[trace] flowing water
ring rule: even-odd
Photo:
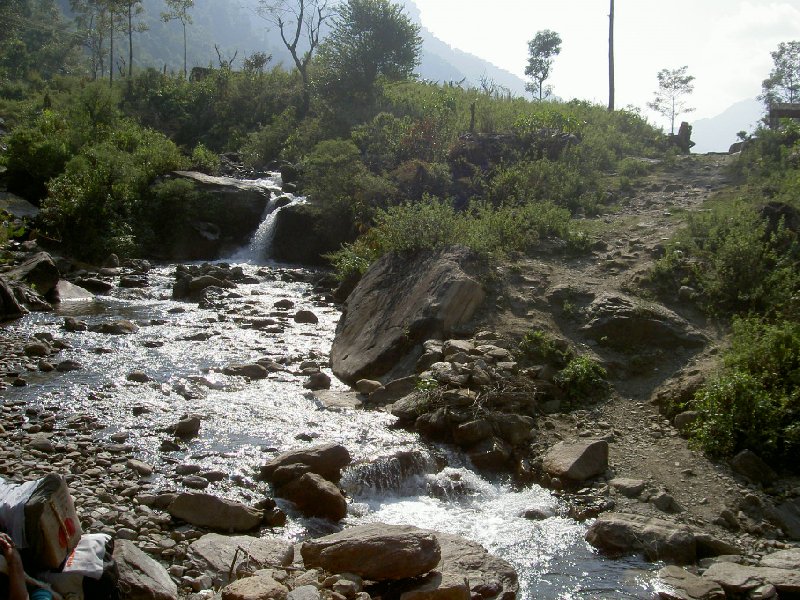
[[[519,572],[522,598],[652,598],[652,566],[635,559],[612,561],[596,555],[583,539],[587,525],[559,516],[564,507],[543,488],[515,489],[508,481],[487,479],[474,472],[455,449],[422,443],[416,435],[392,427],[394,419],[384,412],[326,408],[302,387],[301,361],[315,360],[325,365],[340,311],[312,291],[310,271],[251,258],[263,256],[264,248],[253,245],[235,260],[260,283],[239,285],[217,310],[171,300],[174,266],[155,267],[149,274],[150,288],[134,290],[118,288],[94,301],[66,303],[55,313],[34,313],[3,327],[25,333],[48,332],[70,344],[57,358],[78,360],[84,368],[70,373],[27,373],[28,386],[4,390],[4,400],[20,400],[56,411],[63,419],[80,412],[95,415],[108,426],[96,434],[103,439],[124,431],[142,459],[157,467],[154,482],[166,488],[180,487],[174,474],[176,464],[192,463],[230,475],[209,488],[209,492],[248,502],[258,501],[269,490],[254,478],[259,466],[278,452],[311,443],[338,442],[348,447],[355,461],[341,481],[351,500],[346,525],[373,522],[408,524],[464,535],[511,562]],[[65,332],[62,327],[64,315],[78,316],[90,323],[127,318],[141,325],[137,334],[125,336]],[[202,415],[201,435],[179,452],[162,452],[159,447],[167,428],[187,412]],[[221,373],[225,366],[267,357],[286,363],[287,370],[253,383]],[[336,526],[323,520],[299,518],[292,516],[282,535],[296,540],[337,530]],[[245,327],[249,319],[271,317],[283,325],[283,333],[269,333]],[[300,309],[312,310],[320,319],[317,325],[294,323],[290,316]],[[152,382],[145,384],[128,383],[126,376],[133,370],[146,371]],[[521,515],[533,507],[553,516],[541,521],[528,521]],[[289,298],[295,305],[290,312],[275,310],[275,301]],[[256,234],[268,239],[267,225]],[[346,389],[334,379],[334,389]]]

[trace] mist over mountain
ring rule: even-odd
[[[219,63],[215,45],[219,48],[223,59],[229,60],[236,54],[235,68],[241,66],[244,57],[262,51],[273,57],[271,64],[293,69],[292,59],[282,43],[278,31],[257,14],[258,0],[200,0],[190,12],[194,24],[187,26],[188,66],[215,66]],[[422,26],[419,10],[413,0],[403,0],[402,3],[412,21],[420,25],[423,42],[420,65],[417,70],[420,78],[437,82],[461,82],[464,87],[479,87],[482,78],[516,95],[524,94],[524,80],[478,57],[451,47]],[[159,15],[167,10],[164,0],[143,0],[144,12],[139,19],[147,25],[147,30],[134,36],[134,64],[140,68],[152,67],[177,72],[183,68],[183,39],[180,24],[176,22],[164,23]],[[119,67],[127,58],[127,37],[118,33],[115,62]],[[69,0],[58,0],[63,11],[70,15]]]
[[[746,99],[732,105],[715,117],[697,120],[692,123],[692,139],[696,142],[696,146],[692,149],[692,153],[726,152],[733,143],[737,141],[737,132],[744,130],[750,134],[764,113],[764,105],[755,99]]]

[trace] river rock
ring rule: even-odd
[[[726,596],[722,587],[714,581],[693,574],[678,566],[666,566],[657,573],[660,585],[656,597],[662,600],[725,600]]]
[[[312,473],[306,473],[281,487],[276,492],[277,496],[288,500],[294,503],[298,510],[306,516],[325,518],[335,521],[342,520],[347,514],[347,503],[339,488],[319,475]]]
[[[790,549],[778,551],[763,557],[758,566],[790,570],[800,573],[800,548],[792,548]]]
[[[376,523],[354,527],[332,535],[304,542],[301,547],[301,554],[306,568],[321,568],[332,573],[353,573],[367,579],[378,581],[401,579],[420,576],[434,569],[441,560],[440,545],[434,534],[411,526],[388,525]]]
[[[361,379],[355,382],[355,389],[361,394],[368,395],[374,392],[382,387],[382,385],[379,381],[366,379]]]
[[[470,600],[471,596],[470,589],[464,576],[446,573],[433,572],[421,579],[420,583],[412,588],[405,591],[400,595],[400,600]]]
[[[307,310],[300,310],[294,315],[293,319],[296,323],[309,324],[316,324],[319,322],[319,318],[312,312]]]
[[[72,317],[65,317],[63,326],[66,331],[75,332],[82,332],[88,330],[88,326],[86,322]]]
[[[637,498],[645,488],[645,483],[643,480],[624,478],[614,478],[608,484],[622,495],[628,498]]]
[[[27,313],[27,310],[20,305],[12,289],[8,283],[4,278],[0,278],[0,322],[18,318]]]
[[[599,516],[586,533],[586,540],[594,547],[612,556],[617,556],[634,553],[642,553],[649,560],[654,561],[658,560],[678,564],[691,564],[696,560],[697,550],[695,537],[691,531],[673,522],[662,519],[649,518],[641,515],[617,513],[606,513]]]
[[[730,595],[744,595],[765,585],[771,585],[776,588],[781,598],[786,597],[794,597],[800,593],[800,573],[796,570],[780,569],[769,567],[757,567],[724,561],[719,561],[714,563],[703,573],[703,577],[716,582]]]
[[[60,273],[55,263],[50,255],[44,252],[40,252],[28,258],[16,267],[5,273],[5,276],[11,280],[22,281],[29,285],[40,295],[45,296],[51,292],[56,286],[60,278]]]
[[[261,538],[249,536],[228,536],[212,533],[204,535],[190,545],[188,552],[188,558],[198,569],[211,575],[215,585],[226,585],[230,580],[228,575],[233,564],[233,573],[237,572],[236,566],[240,564],[250,564],[254,563],[279,567],[285,567],[291,564],[294,556],[294,549],[292,544],[285,540],[274,538]]]
[[[199,432],[201,424],[201,418],[195,415],[190,415],[184,417],[173,426],[170,428],[175,436],[184,438],[196,436]]]
[[[545,456],[543,462],[543,469],[551,476],[576,482],[581,482],[596,476],[604,474],[608,468],[608,443],[603,440],[587,440],[589,441],[561,442],[552,447]]]
[[[322,372],[317,372],[309,375],[308,379],[304,382],[303,387],[312,391],[329,389],[331,386],[331,378],[326,374]]]
[[[288,589],[283,585],[274,580],[272,577],[262,574],[257,574],[250,577],[245,577],[234,582],[222,589],[221,594],[222,600],[261,600],[265,599],[276,600],[286,600],[288,593]]]
[[[263,517],[263,513],[238,502],[224,499],[208,494],[196,493],[184,493],[177,495],[167,508],[167,512],[174,517],[195,525],[219,531],[242,532],[252,530],[260,525]]]
[[[276,471],[280,468],[298,464],[306,466],[309,472],[317,474],[334,483],[338,482],[341,476],[341,469],[350,464],[351,460],[350,454],[345,447],[337,444],[325,444],[298,450],[289,451],[279,455],[261,468],[261,475],[267,480],[277,484],[286,483],[290,479],[275,477]]]
[[[441,547],[441,562],[436,566],[437,571],[465,577],[474,598],[495,598],[499,600],[513,600],[517,596],[519,589],[517,574],[512,565],[506,561],[489,553],[484,547],[477,543],[454,534],[435,533]]]
[[[376,378],[388,372],[426,340],[451,334],[455,328],[468,322],[486,297],[478,278],[485,267],[471,251],[460,246],[432,252],[422,252],[410,259],[405,255],[387,254],[372,265],[348,298],[338,325],[331,352],[332,367],[335,375],[351,385],[363,378]]]
[[[111,335],[128,335],[137,333],[139,329],[137,325],[128,320],[121,319],[112,321],[100,323],[89,326],[89,331],[96,333]]]
[[[164,567],[144,553],[131,541],[117,539],[115,542],[113,555],[118,571],[118,589],[123,590],[122,600],[175,600],[178,596],[177,586],[172,580]]]
[[[620,294],[604,293],[597,297],[588,308],[589,322],[581,329],[584,333],[601,344],[617,349],[629,349],[633,347],[656,347],[660,348],[693,347],[701,346],[706,342],[706,338],[681,317],[662,306],[650,302],[646,303]]]
[[[95,277],[83,277],[75,280],[75,283],[82,288],[96,294],[106,294],[114,287],[111,283]]]
[[[223,370],[223,373],[230,376],[238,376],[256,380],[267,378],[269,374],[268,369],[259,364],[239,364],[237,365],[230,365]]]
[[[50,296],[52,301],[56,303],[62,303],[78,301],[89,301],[94,300],[94,295],[88,290],[65,280],[59,280],[55,287],[51,292]]]

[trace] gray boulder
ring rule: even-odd
[[[759,483],[764,485],[768,485],[774,482],[777,477],[776,472],[756,454],[750,450],[745,449],[734,456],[730,461],[731,466],[734,471],[754,483]]]
[[[599,516],[589,529],[585,537],[590,544],[605,553],[614,556],[637,553],[641,553],[649,560],[654,561],[658,560],[678,564],[690,564],[696,561],[697,549],[695,536],[690,530],[673,522],[662,519],[649,518],[641,515],[616,513],[607,513]]]
[[[800,498],[792,498],[776,506],[768,505],[765,511],[768,520],[774,525],[780,528],[791,540],[800,540]]]
[[[707,340],[703,335],[691,327],[689,323],[675,313],[662,306],[651,303],[645,303],[623,295],[605,293],[596,298],[588,308],[589,321],[582,329],[584,333],[601,344],[617,349],[629,349],[633,347],[657,347],[661,348],[692,347],[702,346]]]
[[[363,378],[376,378],[389,372],[404,358],[413,356],[425,340],[451,334],[457,327],[470,321],[485,298],[485,291],[477,278],[484,268],[480,260],[469,250],[461,246],[433,252],[423,252],[411,257],[390,253],[373,264],[347,299],[331,350],[332,369],[335,375],[351,385]]]
[[[89,326],[89,331],[102,334],[111,335],[130,335],[135,333],[139,330],[138,326],[129,320],[120,319],[114,321],[99,323]]]
[[[456,575],[466,578],[469,588],[476,596],[484,598],[496,598],[500,600],[514,600],[519,592],[518,577],[516,572],[511,564],[500,558],[492,555],[481,545],[457,535],[451,534],[435,533],[441,547],[441,560],[435,569],[440,572]]]
[[[238,532],[244,532],[259,527],[263,518],[263,513],[238,502],[222,499],[209,494],[195,493],[184,493],[179,495],[167,506],[167,512],[174,517],[195,525],[219,531]]]
[[[51,298],[54,303],[62,303],[78,301],[90,301],[94,299],[94,295],[89,291],[79,286],[64,280],[59,280],[54,288],[51,292]]]
[[[305,449],[289,451],[279,455],[261,468],[262,477],[278,485],[288,482],[295,477],[297,473],[281,477],[277,470],[295,465],[301,465],[308,468],[302,472],[310,472],[321,476],[325,479],[334,483],[338,482],[341,476],[341,469],[350,464],[351,460],[350,454],[345,447],[337,444],[327,444],[310,447]]]
[[[176,600],[178,596],[177,586],[172,580],[164,567],[140,550],[133,542],[120,539],[115,541],[113,557],[117,565],[119,577],[118,587],[121,591],[121,600]]]
[[[273,538],[262,538],[247,536],[228,536],[212,533],[204,535],[189,546],[188,558],[197,569],[210,574],[216,586],[225,585],[230,582],[229,572],[236,573],[239,564],[252,564],[255,560],[256,564],[279,566],[287,566],[291,564],[294,556],[293,544],[285,540]]]
[[[413,587],[401,593],[400,600],[470,600],[471,594],[466,578],[462,575],[447,573],[432,572],[423,578]]]
[[[279,600],[285,600],[288,595],[288,588],[271,577],[264,574],[257,574],[257,575],[240,579],[233,582],[221,590],[221,596],[222,600],[260,600],[264,599]]]
[[[774,586],[780,597],[794,597],[800,593],[800,571],[767,567],[757,567],[724,561],[714,562],[703,574],[703,577],[716,582],[732,597],[744,597],[754,590],[766,585]]]
[[[608,442],[601,440],[587,440],[589,441],[561,442],[552,447],[545,456],[543,462],[543,469],[551,476],[576,482],[581,482],[596,476],[604,474],[608,468]]]
[[[420,576],[436,568],[441,558],[440,545],[434,534],[411,526],[401,526],[376,523],[356,527],[328,536],[304,542],[301,548],[301,554],[306,568],[320,568],[333,573],[353,573],[367,579],[378,581],[401,579]]]
[[[294,503],[300,512],[307,516],[325,518],[337,521],[343,519],[347,514],[347,503],[339,488],[319,475],[312,473],[306,473],[281,487],[276,492],[277,496],[288,500]]]

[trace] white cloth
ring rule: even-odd
[[[0,478],[0,528],[8,534],[18,548],[27,548],[28,544],[25,535],[25,517],[24,512],[25,506],[39,483],[38,480],[30,481],[19,484],[12,483]]]
[[[73,551],[67,558],[61,572],[65,574],[75,574],[94,579],[100,579],[103,575],[106,546],[112,537],[107,534],[84,534],[80,539],[79,543]]]

